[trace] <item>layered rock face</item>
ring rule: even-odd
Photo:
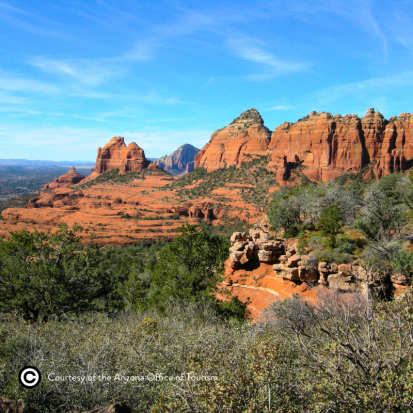
[[[344,118],[338,115],[334,117],[328,113],[321,113],[313,112],[307,117],[293,124],[287,123],[276,128],[271,137],[271,141],[269,146],[270,158],[269,166],[275,166],[279,168],[292,167],[301,164],[306,167],[304,172],[309,179],[316,181],[333,179],[348,170],[360,170],[364,165],[362,139],[360,135],[360,120],[355,116],[348,115]]]
[[[243,113],[227,127],[218,130],[211,137],[210,141],[195,158],[195,167],[203,167],[209,171],[222,167],[239,164],[252,158],[245,155],[269,155],[269,168],[277,170],[276,181],[281,184],[286,182],[292,169],[302,165],[304,174],[312,181],[327,181],[337,177],[347,171],[357,172],[370,163],[374,162],[374,171],[377,178],[395,172],[405,170],[409,161],[413,160],[413,116],[407,113],[386,120],[379,112],[369,109],[363,119],[356,115],[336,116],[323,112],[314,112],[294,123],[286,122],[280,126],[269,136],[261,117],[254,108]]]
[[[251,109],[244,112],[229,125],[214,132],[209,141],[195,157],[195,168],[199,167],[203,167],[209,172],[226,166],[237,165],[251,160],[251,156],[256,155],[267,155],[271,134],[270,130],[264,126],[264,122],[259,112],[255,109]]]
[[[150,166],[151,162],[146,159],[144,151],[137,144],[133,142],[126,146],[123,137],[114,137],[102,148],[98,148],[97,158],[94,170],[94,174],[99,174],[110,171],[115,169],[119,169],[119,173],[123,174],[129,172],[138,172]]]
[[[42,188],[47,189],[53,189],[68,186],[77,184],[84,179],[86,177],[76,171],[75,167],[72,167],[68,172],[61,176],[55,179],[52,183],[47,184]]]
[[[195,156],[199,153],[199,149],[189,144],[185,144],[176,149],[170,156],[166,155],[160,158],[155,162],[158,167],[163,169],[169,173],[173,175],[182,175],[189,172],[193,169],[193,164]]]

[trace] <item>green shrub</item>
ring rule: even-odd
[[[395,272],[402,274],[410,278],[413,265],[413,252],[409,251],[400,250],[393,254],[391,261],[391,264]]]

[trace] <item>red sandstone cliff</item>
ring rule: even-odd
[[[251,109],[244,112],[229,125],[214,132],[209,141],[195,157],[195,168],[199,167],[203,167],[209,172],[226,166],[237,165],[251,160],[250,155],[267,155],[271,133],[269,129],[264,126],[264,122],[261,116],[256,109]]]
[[[126,146],[123,137],[113,137],[108,144],[106,144],[103,148],[99,148],[94,172],[99,173],[103,173],[111,170],[118,169],[120,173],[133,172],[138,172],[148,167],[150,163],[146,158],[143,150],[137,144],[133,142]]]
[[[128,172],[139,172],[146,168],[153,169],[157,169],[157,166],[152,162],[146,159],[145,154],[143,149],[133,142],[126,146],[123,137],[114,137],[102,148],[98,148],[96,164],[93,173],[85,181],[89,181],[95,178],[101,174],[118,168],[120,174],[124,174]]]
[[[326,181],[339,176],[347,171],[357,172],[370,163],[374,162],[374,170],[377,178],[396,171],[402,171],[406,169],[407,162],[413,160],[413,116],[405,113],[387,120],[378,112],[373,109],[367,110],[365,117],[360,119],[357,115],[336,116],[323,112],[314,112],[294,123],[285,122],[270,135],[259,113],[254,108],[243,113],[228,126],[220,129],[213,134],[210,140],[195,158],[195,167],[204,167],[208,172],[222,167],[239,164],[251,160],[246,155],[269,155],[269,168],[277,169],[276,179],[279,184],[287,180],[291,169],[299,165],[304,167],[303,172],[310,179],[316,181]]]

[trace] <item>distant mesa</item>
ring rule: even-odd
[[[181,176],[186,174],[190,172],[194,169],[194,160],[195,156],[199,153],[199,149],[189,144],[185,144],[177,148],[170,156],[166,155],[160,158],[155,162],[158,167],[163,169],[172,175],[177,176],[177,175]]]
[[[329,113],[313,111],[307,116],[294,123],[286,122],[278,127],[271,133],[264,125],[263,119],[257,110],[251,109],[243,113],[227,126],[220,129],[213,133],[210,140],[195,157],[195,168],[203,166],[208,172],[221,168],[234,165],[238,166],[258,156],[268,156],[269,160],[268,168],[276,171],[276,181],[282,185],[288,181],[291,171],[302,166],[302,171],[311,181],[327,181],[335,178],[348,171],[358,172],[371,163],[376,179],[393,172],[404,171],[413,160],[413,116],[407,113],[386,120],[381,113],[369,108],[364,118],[360,118],[356,115],[333,115]]]
[[[68,172],[61,176],[55,179],[52,183],[47,184],[42,188],[45,189],[54,189],[62,187],[64,187],[72,185],[77,184],[82,181],[86,177],[76,171],[75,167],[72,167]]]

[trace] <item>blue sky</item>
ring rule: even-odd
[[[107,143],[112,136],[124,136],[127,143],[134,141],[143,148],[148,157],[159,157],[185,143],[190,143],[200,148],[207,143],[213,131],[227,124],[245,110],[255,107],[260,113],[271,130],[285,121],[295,121],[314,110],[362,116],[371,106],[388,117],[413,111],[413,0],[384,1],[346,0],[201,1],[63,0],[44,1],[26,0],[0,0],[0,158],[68,160],[95,160],[97,148]]]

